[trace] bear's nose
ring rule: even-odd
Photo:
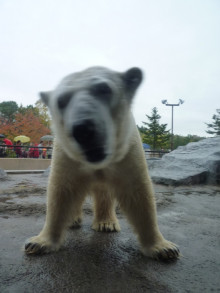
[[[82,149],[87,160],[88,161],[92,163],[97,163],[105,159],[106,155],[103,142],[103,138],[101,139],[100,135],[97,131],[96,126],[93,121],[89,119],[86,119],[81,121],[74,124],[72,128],[72,135],[73,137],[80,145]]]
[[[94,142],[96,133],[95,129],[95,125],[93,121],[89,119],[85,119],[87,120],[83,120],[73,125],[72,130],[72,135],[75,139],[81,146],[85,148],[89,145]]]

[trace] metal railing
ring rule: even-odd
[[[22,146],[14,145],[10,145],[0,144],[0,158],[15,158],[19,157],[24,158],[31,158],[34,156],[30,156],[30,149],[37,150],[39,153],[39,149],[46,151],[45,158],[48,156],[48,150],[51,150],[52,148],[53,147],[48,147],[28,146],[20,145]],[[154,150],[144,150],[145,154],[145,156],[147,159],[154,158],[162,158],[165,154],[169,153],[169,151],[165,151],[161,150],[162,151]],[[21,150],[21,156],[17,156],[16,152],[16,148],[20,148]],[[42,158],[42,154],[39,154],[39,157]]]
[[[161,150],[162,151],[154,150],[144,150],[146,159],[155,158],[162,158],[163,156],[164,155],[168,153],[169,153],[169,151],[165,151]]]
[[[45,147],[22,145],[10,145],[0,144],[0,158],[48,158],[48,154],[49,152],[49,157],[50,156],[52,152],[50,151],[48,152],[48,150],[50,150],[54,148],[52,147]]]

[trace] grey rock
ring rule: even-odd
[[[42,176],[44,177],[48,177],[50,173],[51,167],[50,165],[43,173]]]
[[[6,180],[7,178],[7,173],[2,169],[0,169],[0,180]]]
[[[158,160],[148,160],[148,166],[152,180],[156,183],[170,185],[177,185],[200,184],[204,183],[220,185],[220,136],[216,136],[218,137],[209,138],[202,140],[198,142],[189,143],[188,145],[179,147],[175,150],[168,154],[164,155],[162,159]]]

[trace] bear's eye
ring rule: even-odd
[[[62,110],[63,109],[67,106],[69,102],[73,95],[73,93],[66,93],[58,97],[57,101],[58,107],[58,108]]]
[[[111,97],[112,93],[112,92],[111,88],[107,84],[103,82],[104,83],[99,83],[92,86],[91,91],[92,95],[105,99],[107,99],[107,100]]]

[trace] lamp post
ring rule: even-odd
[[[180,99],[179,98],[179,103],[177,104],[169,104],[167,100],[163,100],[161,101],[162,103],[163,104],[167,106],[171,106],[172,108],[171,123],[171,150],[173,150],[173,109],[175,106],[179,106],[184,103],[184,100]]]

